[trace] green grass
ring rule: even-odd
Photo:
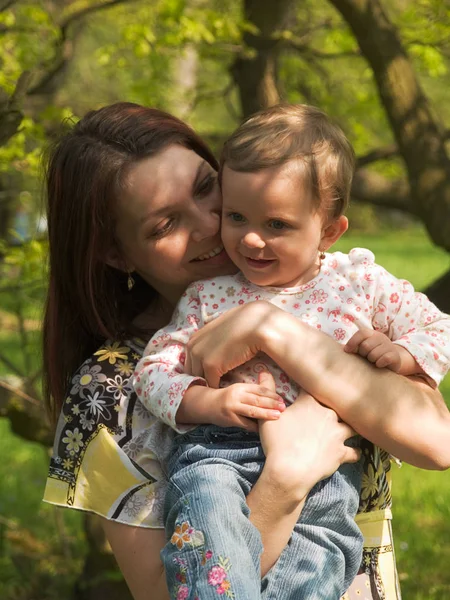
[[[80,569],[84,550],[84,543],[81,526],[81,514],[75,511],[63,511],[44,504],[42,500],[49,457],[48,451],[38,444],[27,442],[10,432],[8,420],[0,419],[0,478],[1,482],[0,507],[0,599],[5,600],[53,600],[70,597],[70,592],[75,576]]]
[[[384,267],[395,276],[409,280],[417,290],[422,290],[450,268],[450,256],[444,251],[432,245],[423,229],[419,227],[415,227],[406,230],[385,232],[381,235],[347,233],[332,249],[347,252],[354,247],[362,247],[370,249],[374,253],[376,262]]]
[[[450,516],[450,481],[447,473],[424,471],[405,464],[399,469],[393,464],[393,527],[396,553],[403,597],[407,600],[441,600],[450,599]],[[450,268],[449,254],[432,245],[421,227],[397,232],[389,232],[379,235],[346,234],[334,248],[346,252],[355,247],[366,247],[373,251],[377,262],[398,277],[408,279],[420,291]],[[441,385],[442,392],[450,407],[450,374]]]
[[[56,510],[41,502],[48,463],[48,454],[42,447],[24,441],[11,433],[7,421],[0,419],[0,599],[5,600],[50,600],[69,597],[73,580],[80,568],[84,550],[81,528],[81,516],[77,511]],[[401,469],[393,467],[394,531],[399,570],[404,600],[444,600],[450,597],[450,495],[450,481],[448,474],[422,471],[405,464]],[[410,280],[418,289],[422,289],[449,268],[449,255],[431,245],[423,231],[417,228],[400,232],[389,232],[378,235],[347,234],[335,248],[344,251],[356,246],[369,247],[375,254],[377,262],[396,275]],[[10,358],[21,360],[19,347],[11,334],[1,333],[0,345]],[[450,406],[450,376],[441,388]],[[32,359],[38,361],[37,353]]]

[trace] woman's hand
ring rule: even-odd
[[[204,377],[211,387],[217,388],[221,377],[234,368],[244,364],[264,348],[264,333],[269,325],[275,318],[282,317],[289,319],[294,318],[277,307],[265,301],[255,301],[232,309],[206,325],[193,335],[188,343],[186,353],[185,371],[195,376]]]
[[[277,421],[259,421],[259,429],[261,441],[266,457],[266,465],[263,471],[269,471],[272,478],[276,478],[281,488],[288,494],[294,494],[294,499],[302,500],[317,482],[331,475],[344,463],[358,462],[362,451],[344,445],[345,441],[356,434],[352,428],[340,420],[334,411],[320,404],[310,395],[302,391],[295,402],[287,408]],[[268,373],[261,373],[260,384],[273,389],[275,385],[272,376]]]

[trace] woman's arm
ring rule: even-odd
[[[318,481],[331,475],[343,462],[356,462],[360,457],[360,450],[346,446],[343,442],[356,433],[347,425],[339,421],[336,413],[320,404],[311,396],[305,392],[301,392],[296,402],[286,409],[278,421],[260,421],[260,437],[266,457],[265,466],[257,482],[247,497],[247,503],[251,511],[250,519],[260,531],[264,549],[261,559],[261,570],[263,577],[275,563],[289,539],[303,507],[307,494]],[[264,385],[270,385],[269,379],[265,379]]]
[[[421,468],[445,469],[450,467],[450,415],[440,394],[419,377],[404,377],[383,369],[377,369],[361,357],[345,353],[340,345],[328,336],[304,323],[273,305],[260,300],[229,311],[203,328],[192,337],[188,345],[187,367],[196,375],[204,375],[210,385],[215,387],[223,374],[253,357],[259,351],[265,352],[310,394],[337,412],[340,417],[366,438],[403,460]]]
[[[152,529],[131,526],[104,519],[102,521],[104,530],[120,569],[126,581],[134,600],[169,600],[169,595],[166,584],[166,580],[162,563],[160,559],[160,552],[165,544],[165,533],[163,529]]]

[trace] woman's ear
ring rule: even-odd
[[[348,227],[348,218],[342,215],[340,217],[324,227],[319,248],[320,251],[327,251],[332,245],[338,241],[343,234],[347,231]]]
[[[124,258],[119,252],[116,248],[111,248],[106,254],[105,259],[105,263],[110,266],[118,270],[127,273],[133,272],[134,268],[127,264],[127,262]]]

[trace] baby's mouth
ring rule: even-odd
[[[268,266],[274,263],[276,259],[253,259],[249,257],[244,257],[246,262],[250,267],[257,268],[263,268]]]

